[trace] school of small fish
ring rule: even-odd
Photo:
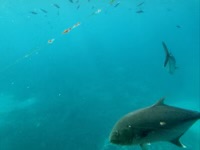
[[[114,7],[112,8],[116,8],[120,6],[121,2],[117,0],[109,0],[109,4],[102,8],[98,8],[90,2],[91,2],[91,0],[87,0],[88,3],[92,4],[92,6],[91,8],[93,11],[88,17],[94,16],[99,14],[103,11],[101,10],[107,11],[107,8]],[[144,0],[142,0],[136,4],[135,4],[134,8],[135,6],[134,10],[136,14],[143,14],[144,12],[143,6],[146,4]],[[69,33],[74,29],[80,26],[84,21],[78,21],[78,22],[69,27],[65,28],[61,33],[61,34],[65,34],[64,35]],[[41,13],[45,14],[46,17],[48,13],[48,12],[50,12],[43,8],[40,8],[39,11],[34,10],[30,11],[31,14],[35,16]],[[81,2],[78,0],[68,0],[69,2],[69,4],[75,5],[75,7],[78,11],[81,6]],[[57,15],[61,14],[60,13],[60,9],[63,8],[59,5],[60,4],[54,3],[50,5],[53,7],[57,10]],[[47,43],[50,44],[54,43],[54,42],[56,38],[55,37],[48,40]],[[178,24],[174,26],[179,29],[182,27]],[[160,122],[160,125],[165,125],[165,122]],[[132,10],[131,6],[129,9],[130,10]],[[86,17],[85,20],[87,19]]]
[[[63,30],[62,34],[66,34],[70,32],[81,24],[82,23],[78,22],[72,26],[67,28]],[[33,10],[35,11],[31,11],[29,12],[33,15],[35,15],[39,14],[39,11],[47,15],[48,13],[48,11],[46,9],[42,8],[38,9],[40,10],[38,11]],[[109,5],[115,8],[119,6],[120,5],[120,1],[112,0],[110,0],[109,3]],[[77,5],[76,6],[77,11],[80,7],[81,6],[79,0],[69,0],[69,3]],[[144,1],[141,2],[137,5],[135,6],[140,9],[135,12],[138,13],[142,13],[144,12],[141,7],[144,3]],[[57,9],[57,15],[61,14],[59,13],[59,9],[61,8],[59,4],[55,3],[53,3],[52,6]],[[89,16],[92,16],[98,14],[102,12],[102,9],[98,8]],[[48,40],[48,44],[52,44],[55,40],[55,38],[53,38]],[[94,7],[96,6],[92,6],[92,9],[96,8]],[[86,1],[90,2],[92,1],[88,0]]]
[[[67,28],[63,29],[63,30],[60,35],[62,34],[64,35],[69,33],[74,29],[78,27],[82,24],[90,17],[95,16],[99,14],[103,11],[106,13],[108,9],[113,8],[115,8],[114,9],[122,6],[124,7],[123,1],[115,0],[108,0],[108,4],[103,7],[99,8],[93,3],[92,4],[92,0],[87,0],[88,4],[92,5],[91,6],[92,13],[85,17],[84,20],[79,21],[71,26]],[[136,2],[136,4],[132,6],[127,6],[129,10],[133,10],[134,9],[134,12],[137,14],[142,14],[144,13],[143,6],[147,3],[143,0],[139,0],[139,2]],[[37,9],[35,8],[28,13],[34,16],[43,15],[46,17],[49,15],[50,10],[48,10],[44,8],[39,8]],[[27,58],[34,54],[38,54],[38,51],[42,50],[47,45],[45,45],[41,47],[43,48],[35,48],[19,59],[15,62],[10,65],[7,66],[10,66],[5,68],[8,68],[21,60],[25,58]],[[84,2],[77,0],[68,0],[68,3],[72,5],[74,5],[76,10],[82,9],[81,4]],[[60,5],[56,3],[52,3],[51,5],[57,12],[58,17],[60,14],[60,9],[64,8],[64,6],[60,6]],[[52,37],[54,38],[49,38],[47,41],[48,44],[52,44],[58,38],[56,37]],[[181,29],[182,27],[181,25],[177,24],[174,26],[178,29]],[[162,121],[161,124],[162,125],[163,125]],[[133,8],[134,6],[135,8]],[[27,16],[29,17],[31,16]]]

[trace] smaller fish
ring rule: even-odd
[[[170,53],[165,43],[166,42],[162,42],[163,47],[166,55],[164,63],[164,67],[167,68],[167,69],[170,74],[174,74],[175,70],[179,67],[176,66],[176,62],[175,57],[171,54],[173,53]]]
[[[78,10],[80,7],[80,5],[78,5],[77,8]]]
[[[34,11],[29,12],[34,15],[37,15],[38,13]]]
[[[181,26],[180,25],[176,25],[177,28],[181,28]]]
[[[120,2],[118,2],[113,6],[115,7],[119,6]]]
[[[139,10],[135,12],[139,14],[141,13],[145,13],[144,12],[143,10]]]
[[[61,7],[57,4],[53,4],[53,6],[59,9]]]
[[[144,1],[140,3],[136,6],[138,7],[143,5],[144,3]]]
[[[58,4],[54,4],[52,5],[58,9],[57,15],[59,15],[59,11],[60,7]]]
[[[42,9],[40,9],[41,11],[47,14],[48,12],[46,10]]]
[[[69,0],[69,2],[73,3],[73,0]]]

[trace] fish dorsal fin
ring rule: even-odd
[[[164,102],[165,97],[162,98],[153,105],[154,106],[152,107],[157,106],[165,105]]]
[[[171,56],[170,55],[169,51],[165,43],[166,42],[162,42],[163,47],[167,57]]]
[[[171,143],[177,146],[182,148],[186,148],[186,146],[180,142],[179,138],[180,138],[180,136],[177,138],[175,139],[170,141]]]

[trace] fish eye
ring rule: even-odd
[[[126,126],[129,128],[133,127],[129,124],[129,125]]]
[[[119,136],[119,132],[117,131],[114,132],[116,136]]]

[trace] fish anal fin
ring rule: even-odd
[[[200,113],[198,113],[198,119],[200,119]]]
[[[148,150],[148,145],[151,145],[148,143],[143,143],[145,144],[140,144],[141,149],[144,150]]]
[[[177,146],[182,148],[186,148],[186,146],[180,142],[179,138],[181,137],[179,137],[175,139],[170,141],[171,143]]]

